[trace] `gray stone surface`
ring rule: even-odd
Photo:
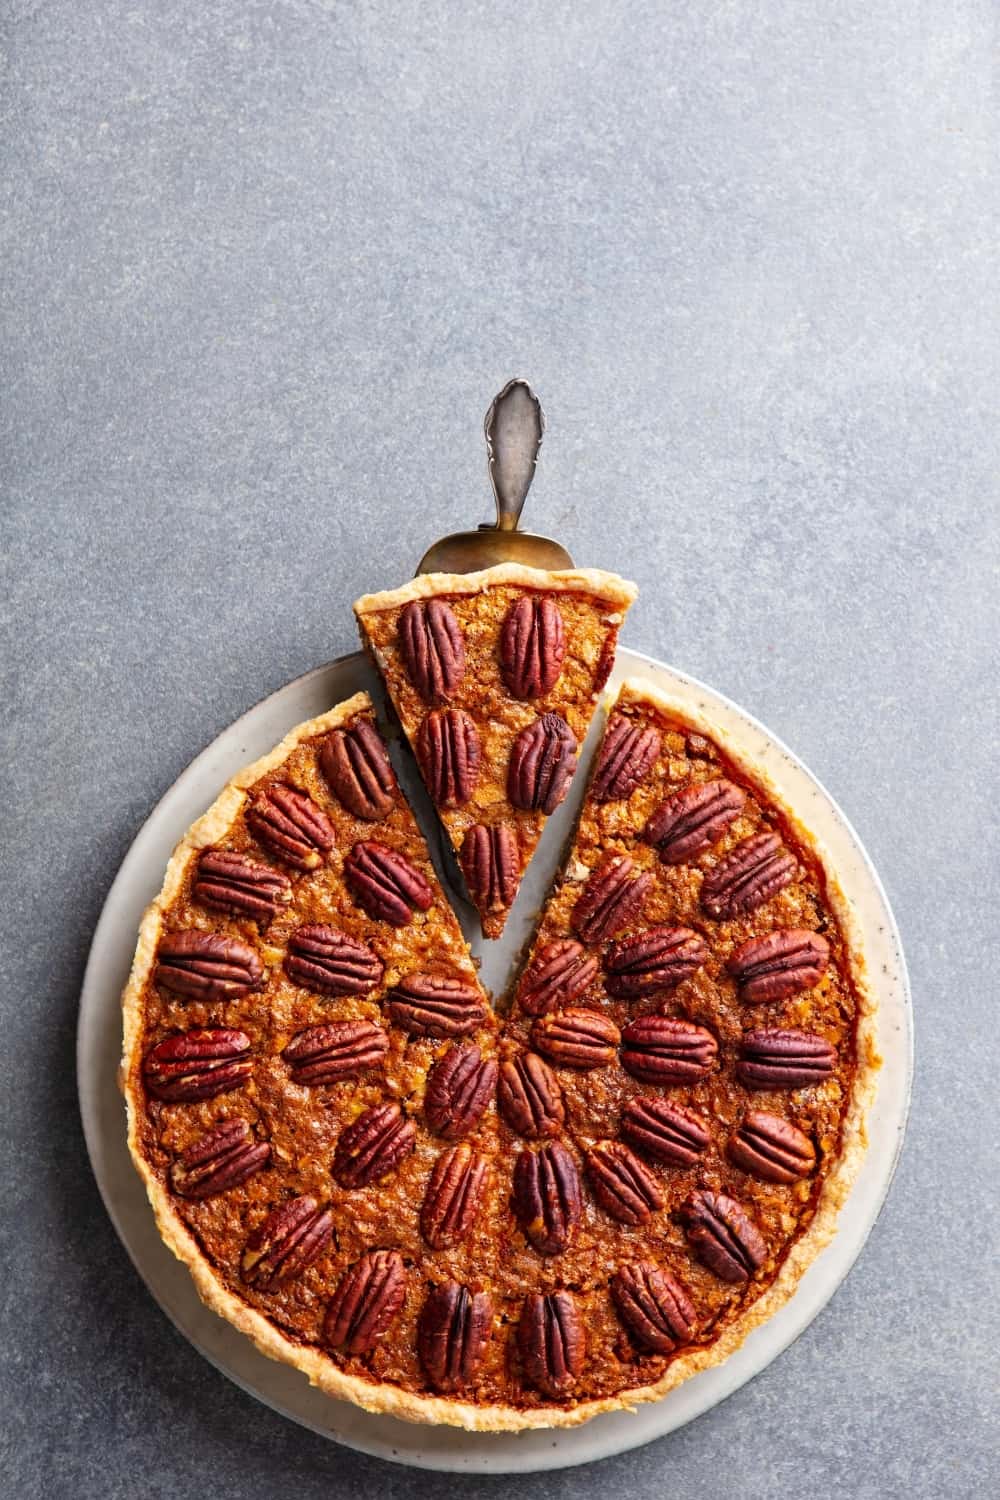
[[[480,413],[510,373],[532,377],[551,417],[530,520],[566,538],[581,561],[616,565],[643,586],[627,640],[719,686],[791,743],[848,810],[882,872],[903,928],[917,1000],[918,1070],[908,1145],[889,1203],[855,1272],[804,1338],[747,1388],[684,1432],[598,1468],[538,1478],[536,1496],[975,1496],[996,1493],[998,1330],[996,1293],[996,840],[998,347],[996,8],[987,0],[732,0],[494,6],[478,0],[351,4],[320,0],[9,0],[2,22],[3,587],[3,928],[0,1473],[18,1497],[523,1493],[524,1482],[422,1477],[344,1453],[261,1408],[202,1362],[156,1311],[117,1243],[90,1177],[76,1114],[72,1039],[82,965],[106,889],[141,820],[191,756],[247,705],[307,667],[354,646],[348,604],[357,591],[401,580],[436,533],[486,516]]]

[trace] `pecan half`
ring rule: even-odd
[[[658,1084],[676,1084],[697,1082],[711,1072],[717,1060],[718,1046],[713,1034],[701,1026],[684,1020],[657,1015],[644,1015],[631,1022],[622,1033],[621,1061],[627,1071],[642,1082]]]
[[[432,1250],[451,1249],[468,1235],[479,1210],[489,1177],[489,1163],[466,1142],[462,1142],[445,1151],[438,1157],[427,1184],[420,1217],[421,1233]]]
[[[562,1088],[551,1068],[534,1052],[523,1052],[503,1062],[500,1068],[498,1086],[498,1106],[507,1124],[524,1137],[534,1139],[558,1134],[564,1124],[565,1110]]]
[[[742,1205],[727,1195],[701,1189],[694,1193],[680,1211],[690,1244],[697,1258],[724,1281],[735,1284],[746,1282],[767,1256],[766,1244],[758,1228]]]
[[[225,935],[194,930],[184,930],[164,934],[159,942],[155,980],[166,988],[187,998],[209,1001],[223,1001],[236,999],[260,988],[264,973],[262,961],[255,949],[243,942]]]
[[[709,958],[709,950],[697,933],[685,927],[656,926],[614,942],[609,949],[605,961],[606,976],[605,985],[608,994],[620,998],[644,998],[673,991],[694,973]]]
[[[287,1202],[271,1213],[247,1240],[241,1260],[241,1274],[246,1284],[267,1292],[280,1283],[301,1274],[324,1253],[332,1237],[333,1215],[329,1209],[323,1209],[311,1195],[301,1195]]]
[[[247,916],[260,921],[269,921],[276,915],[278,908],[291,902],[292,889],[290,880],[282,873],[235,852],[211,849],[201,853],[193,886],[193,897],[206,907],[239,916]]]
[[[728,920],[758,909],[796,878],[798,868],[796,858],[784,848],[778,834],[760,833],[740,842],[704,878],[701,889],[701,903],[708,914],[720,920]]]
[[[790,1183],[809,1175],[815,1167],[815,1150],[808,1136],[786,1119],[764,1111],[749,1111],[729,1143],[728,1154],[731,1161],[742,1170],[770,1182]]]
[[[415,742],[416,757],[431,798],[439,808],[457,808],[468,802],[477,783],[481,762],[481,741],[475,722],[463,709],[437,709],[427,714],[420,725]]]
[[[836,1048],[819,1036],[794,1029],[766,1028],[744,1033],[736,1073],[742,1083],[752,1089],[800,1088],[823,1081],[832,1076],[837,1064]]]
[[[489,1294],[484,1291],[473,1292],[467,1287],[455,1281],[447,1281],[431,1290],[417,1322],[417,1347],[420,1360],[431,1385],[443,1394],[469,1387],[478,1372],[486,1345],[492,1331],[493,1307]]]
[[[634,861],[626,856],[611,856],[598,865],[590,874],[573,910],[570,920],[574,930],[585,943],[595,945],[612,938],[638,916],[653,880],[650,872],[640,872],[633,877]]]
[[[470,898],[480,912],[495,912],[504,910],[511,905],[516,895],[520,879],[517,837],[509,827],[502,823],[490,826],[479,824],[469,828],[462,843],[461,866]]]
[[[565,1250],[582,1217],[582,1200],[579,1175],[574,1158],[561,1142],[555,1141],[538,1149],[521,1151],[515,1161],[512,1183],[512,1199],[515,1216],[529,1241],[540,1254],[547,1256],[559,1254]]]
[[[424,1112],[428,1125],[438,1135],[447,1140],[457,1140],[471,1132],[482,1117],[495,1091],[499,1066],[494,1058],[483,1058],[479,1046],[452,1046],[432,1067],[428,1075],[424,1101]]]
[[[396,778],[384,744],[375,726],[368,720],[360,720],[349,728],[333,730],[323,741],[319,753],[320,768],[332,791],[347,811],[361,820],[372,822],[382,821],[393,808],[397,787]]]
[[[736,979],[739,998],[747,1004],[783,1000],[817,984],[825,971],[829,956],[829,944],[820,934],[807,929],[785,929],[747,940],[734,951],[726,965],[727,971]]]
[[[553,688],[561,672],[566,650],[565,628],[560,610],[552,598],[544,595],[525,595],[510,606],[501,629],[500,642],[500,665],[504,681],[513,696],[523,700],[543,696]]]
[[[648,774],[660,753],[661,739],[659,732],[651,726],[645,726],[619,713],[614,713],[609,721],[591,783],[590,793],[593,800],[599,802],[628,798]]]
[[[645,1224],[654,1213],[663,1207],[663,1199],[656,1180],[652,1173],[623,1142],[605,1141],[597,1144],[586,1153],[587,1173],[594,1196],[604,1211],[619,1222],[630,1225]]]
[[[248,1123],[240,1118],[222,1121],[211,1129],[180,1154],[172,1167],[170,1175],[172,1188],[181,1196],[193,1199],[202,1199],[217,1195],[243,1183],[266,1165],[271,1155],[270,1144],[256,1140]]]
[[[251,1039],[242,1031],[229,1028],[195,1029],[169,1036],[154,1046],[144,1059],[143,1072],[146,1087],[156,1098],[168,1102],[194,1102],[214,1097],[241,1087],[252,1073]]]
[[[294,868],[309,872],[319,867],[335,843],[334,828],[328,817],[307,794],[285,784],[276,784],[260,795],[247,809],[246,822],[257,839],[273,853]]]
[[[398,626],[400,651],[410,682],[425,702],[431,703],[449,698],[461,684],[465,671],[465,647],[461,627],[451,607],[441,599],[415,600],[407,604],[401,613]]]
[[[587,990],[596,976],[599,966],[597,958],[587,954],[582,945],[571,939],[551,941],[537,952],[521,980],[517,997],[523,1011],[532,1016],[540,1015],[556,1007],[569,1005]]]
[[[525,1300],[518,1325],[518,1347],[525,1375],[530,1383],[552,1398],[558,1398],[568,1393],[582,1372],[586,1345],[584,1324],[572,1293],[563,1290],[548,1294],[534,1293]]]
[[[287,973],[296,983],[331,997],[366,994],[381,982],[383,971],[382,962],[367,945],[325,924],[310,924],[299,928],[289,937],[285,965]]]
[[[329,1085],[379,1067],[388,1049],[389,1040],[385,1031],[371,1021],[363,1019],[346,1019],[307,1027],[297,1033],[284,1049],[282,1055],[290,1067],[292,1080],[302,1086]]]
[[[512,745],[508,766],[507,787],[509,802],[519,809],[551,814],[563,801],[577,766],[577,742],[572,730],[564,718],[556,712],[547,712],[519,732]]]
[[[433,902],[433,890],[426,878],[404,855],[375,840],[356,842],[344,863],[344,876],[355,898],[369,916],[397,927],[406,926],[415,911],[427,911]]]
[[[388,1102],[367,1109],[341,1132],[334,1154],[332,1172],[335,1179],[343,1188],[360,1188],[380,1179],[398,1166],[415,1149],[416,1131],[413,1122],[404,1116],[398,1103]]]
[[[695,1309],[680,1283],[664,1269],[649,1261],[637,1261],[620,1266],[610,1283],[610,1290],[615,1309],[631,1336],[640,1347],[651,1352],[669,1354],[693,1337],[696,1324]]]
[[[354,1357],[370,1353],[398,1316],[405,1299],[406,1275],[403,1259],[397,1251],[383,1250],[370,1251],[347,1269],[341,1277],[324,1319],[323,1338],[328,1347]]]
[[[531,1034],[533,1046],[556,1065],[581,1070],[589,1070],[613,1063],[620,1036],[618,1028],[610,1018],[593,1010],[572,1007],[567,1010],[545,1014],[534,1022]]]
[[[386,1007],[389,1016],[409,1034],[415,1036],[456,1037],[469,1034],[483,1023],[487,1015],[487,1009],[481,993],[475,984],[457,975],[414,973],[405,977],[387,996]]]
[[[621,1117],[620,1134],[629,1144],[657,1162],[683,1167],[694,1165],[710,1143],[710,1132],[701,1118],[685,1108],[657,1098],[635,1097],[627,1103]]]
[[[688,786],[670,795],[649,818],[642,836],[657,848],[661,860],[668,865],[683,864],[711,847],[740,814],[745,804],[746,795],[741,788],[724,778]]]

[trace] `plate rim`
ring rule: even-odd
[[[76,1060],[78,1101],[88,1157],[103,1203],[122,1246],[156,1304],[182,1336],[218,1371],[272,1410],[327,1439],[358,1452],[400,1465],[439,1472],[490,1473],[543,1472],[615,1456],[663,1437],[703,1415],[751,1381],[797,1341],[836,1294],[860,1256],[883,1210],[899,1164],[911,1106],[914,1071],[914,1021],[910,979],[898,924],[877,869],[850,819],[822,782],[783,741],[750,712],[717,689],[652,655],[621,645],[614,678],[615,682],[645,667],[668,674],[689,690],[718,703],[759,734],[811,783],[841,824],[860,857],[886,920],[886,931],[898,965],[898,980],[905,1023],[903,1089],[892,1152],[863,1229],[849,1257],[823,1291],[822,1300],[763,1361],[739,1376],[697,1412],[658,1431],[598,1444],[599,1451],[575,1453],[573,1449],[596,1437],[600,1418],[576,1428],[560,1430],[551,1455],[536,1455],[524,1463],[503,1461],[499,1446],[524,1447],[524,1434],[463,1433],[461,1429],[447,1429],[457,1445],[463,1438],[494,1441],[499,1461],[463,1462],[459,1454],[407,1453],[380,1441],[365,1442],[322,1426],[257,1387],[233,1369],[189,1331],[153,1287],[137,1251],[133,1248],[99,1164],[99,1117],[97,1079],[88,1079],[85,1052],[94,1002],[89,1001],[95,971],[103,959],[104,927],[112,924],[115,896],[130,874],[127,866],[147,827],[181,783],[196,777],[223,739],[291,690],[305,692],[315,679],[340,670],[372,671],[362,651],[343,653],[292,678],[259,699],[223,728],[188,762],[147,811],[107,889],[94,929],[82,980],[76,1034]],[[417,1448],[427,1429],[413,1425]],[[377,1423],[387,1420],[380,1415],[359,1413]],[[531,1436],[544,1439],[549,1429],[538,1429]],[[732,1366],[738,1351],[717,1370]],[[648,1413],[663,1403],[641,1408]],[[190,1281],[191,1297],[198,1294]]]

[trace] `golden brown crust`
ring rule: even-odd
[[[408,1420],[488,1431],[574,1426],[604,1412],[658,1399],[695,1373],[722,1362],[739,1347],[750,1332],[773,1315],[791,1297],[803,1273],[835,1233],[836,1218],[861,1165],[865,1149],[865,1117],[873,1096],[879,1060],[875,1043],[875,1001],[868,984],[856,918],[824,850],[791,809],[778,780],[763,773],[722,731],[684,702],[668,698],[642,679],[632,679],[621,689],[621,703],[648,703],[693,731],[713,738],[768,800],[780,809],[803,843],[814,852],[824,872],[827,892],[846,937],[858,1003],[856,1080],[844,1119],[841,1152],[825,1181],[815,1213],[806,1231],[793,1243],[773,1284],[710,1345],[676,1357],[658,1382],[566,1408],[483,1405],[409,1391],[393,1384],[375,1384],[348,1374],[318,1348],[308,1348],[286,1337],[269,1319],[232,1293],[208,1261],[140,1148],[137,1123],[143,1106],[136,1065],[142,1041],[144,991],[154,962],[163,916],[181,888],[190,862],[200,850],[226,836],[243,807],[246,788],[279,766],[302,741],[336,727],[370,706],[364,693],[291,731],[275,750],[233,778],[207,813],[192,826],[171,857],[162,888],[143,918],[132,971],[123,996],[124,1038],[122,1078],[127,1100],[129,1149],[147,1190],[161,1235],[175,1255],[188,1266],[202,1300],[253,1340],[262,1353],[301,1369],[311,1382],[329,1395]]]
[[[358,618],[368,614],[397,609],[415,599],[424,599],[444,595],[471,595],[499,586],[523,587],[546,592],[588,594],[623,612],[634,602],[638,592],[635,584],[613,573],[598,569],[541,570],[514,563],[504,563],[478,572],[463,574],[433,573],[421,574],[398,588],[361,596],[353,606]]]

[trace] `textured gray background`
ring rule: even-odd
[[[531,376],[551,421],[529,517],[568,540],[580,561],[615,565],[643,586],[626,638],[724,689],[784,736],[844,804],[883,874],[903,928],[917,999],[918,1071],[907,1150],[883,1217],[851,1278],[800,1342],[746,1389],[684,1432],[598,1468],[539,1478],[537,1496],[986,1495],[997,1464],[996,1161],[997,901],[995,793],[997,488],[1000,368],[995,6],[987,0],[672,0],[341,4],[325,0],[9,0],[3,8],[3,619],[3,963],[0,1470],[17,1496],[482,1495],[523,1493],[525,1482],[420,1477],[339,1451],[259,1407],[201,1361],[156,1311],[116,1241],[90,1177],[76,1115],[72,1039],[82,965],[107,886],[142,819],[194,753],[255,699],[354,642],[347,604],[357,592],[402,580],[435,533],[486,516],[481,413],[506,376]]]

